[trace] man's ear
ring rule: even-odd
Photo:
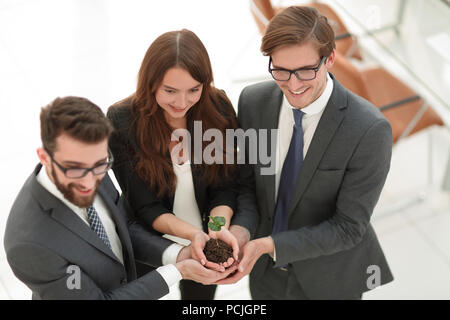
[[[44,148],[40,147],[39,149],[38,147],[36,151],[41,164],[45,166],[47,166],[49,164],[50,158],[48,154],[45,150]]]
[[[335,59],[335,49],[333,49],[333,50],[329,56],[326,61],[326,65],[327,69],[329,69],[333,66]]]

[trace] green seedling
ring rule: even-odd
[[[225,218],[221,216],[217,216],[215,217],[209,216],[210,220],[210,221],[208,224],[209,229],[210,229],[213,231],[220,231],[222,226],[225,226],[226,222],[226,220]]]
[[[221,216],[217,216],[215,217],[209,216],[210,222],[209,220],[208,225],[209,229],[216,232],[221,230],[221,227],[225,226],[226,222],[226,218]],[[227,247],[231,248],[228,244],[224,243],[223,242],[223,246],[219,245],[219,239],[217,238],[216,237],[215,242],[216,246],[222,250],[222,253],[225,253],[227,251]],[[208,242],[210,243],[214,241],[211,238]]]

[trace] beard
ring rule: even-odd
[[[94,190],[91,195],[83,197],[84,196],[77,196],[74,190],[75,186],[81,189],[81,186],[75,183],[70,183],[65,187],[58,179],[55,172],[54,168],[52,166],[52,170],[51,174],[54,180],[54,182],[57,188],[63,195],[65,199],[66,199],[78,207],[83,208],[90,207],[93,203],[98,190],[99,185],[102,180],[97,180]]]

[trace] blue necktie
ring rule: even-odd
[[[292,136],[288,152],[284,161],[278,190],[277,204],[276,205],[274,219],[273,234],[287,230],[288,220],[288,213],[290,201],[295,188],[298,176],[300,172],[303,160],[303,139],[302,118],[304,114],[303,112],[297,109],[293,109],[294,120],[295,122]]]
[[[101,240],[110,248],[111,248],[110,242],[108,238],[107,234],[101,221],[97,213],[96,209],[92,206],[91,206],[87,208],[87,214],[91,229],[94,230]]]

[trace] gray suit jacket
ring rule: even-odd
[[[390,282],[393,278],[370,221],[373,210],[378,200],[389,170],[392,146],[392,131],[389,123],[375,107],[365,100],[347,90],[331,75],[334,82],[333,92],[321,118],[303,163],[289,208],[288,231],[272,235],[276,251],[276,263],[267,255],[261,256],[251,273],[252,281],[264,281],[263,274],[267,267],[277,267],[290,264],[307,296],[313,299],[337,299],[353,296],[369,290],[377,281],[372,281],[373,268],[379,270],[379,284]],[[241,190],[238,200],[238,209],[234,223],[246,226],[256,238],[271,235],[276,202],[275,195],[275,175],[260,175],[261,168],[269,166],[259,162],[254,165],[245,165],[241,171]],[[276,129],[283,96],[282,92],[273,80],[245,87],[240,96],[238,110],[238,118],[242,129]],[[270,144],[268,139],[268,152],[276,152]],[[245,153],[249,152],[247,143]]]
[[[35,178],[43,166],[39,165],[24,184],[13,205],[7,223],[4,240],[5,249],[8,261],[15,275],[33,291],[32,299],[156,299],[170,292],[167,284],[158,272],[154,271],[136,280],[135,258],[155,266],[161,266],[162,253],[172,242],[152,234],[127,218],[119,199],[119,195],[108,175],[102,181],[99,188],[99,194],[110,210],[110,214],[116,225],[116,229],[123,248],[124,266],[98,236],[69,208],[45,189]],[[79,290],[76,280],[79,273]]]

